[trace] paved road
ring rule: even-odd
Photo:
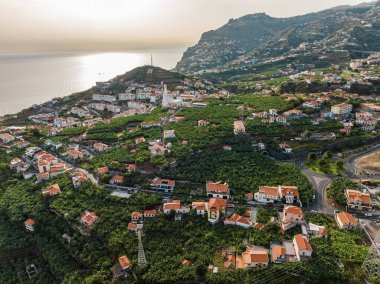
[[[320,213],[329,214],[333,214],[334,212],[334,208],[325,202],[325,190],[328,185],[333,181],[332,177],[315,173],[307,169],[302,167],[300,170],[307,178],[311,183],[313,185],[315,198],[313,203],[309,206],[308,205],[308,210],[314,210]]]
[[[311,183],[313,185],[315,198],[313,203],[308,208],[308,210],[314,210],[326,214],[334,214],[334,208],[325,202],[326,187],[333,181],[335,177],[331,175],[325,175],[316,173],[311,171],[304,167],[305,159],[299,159],[292,162],[307,178]],[[361,157],[372,153],[380,150],[380,144],[375,142],[374,144],[367,146],[364,150],[352,155],[346,159],[344,163],[345,173],[349,178],[355,178],[357,173],[356,164],[357,159]]]
[[[357,171],[356,165],[356,161],[361,157],[375,152],[380,150],[380,146],[379,142],[368,147],[364,150],[358,153],[352,155],[348,158],[346,160],[344,163],[344,167],[346,171],[346,175],[349,177],[354,178],[352,177],[357,177],[358,172]]]
[[[299,169],[302,173],[309,181],[313,187],[313,193],[315,197],[312,203],[308,205],[307,210],[308,211],[314,210],[320,213],[327,214],[334,214],[334,208],[325,202],[325,190],[328,185],[334,180],[334,176],[330,175],[316,173],[310,170],[305,167],[305,159],[301,158],[300,159],[293,161],[293,165]]]

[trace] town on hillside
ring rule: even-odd
[[[59,279],[76,281],[84,275],[91,275],[92,280],[106,279],[115,283],[129,283],[140,279],[148,283],[181,282],[185,281],[214,283],[241,282],[241,274],[259,283],[295,278],[348,280],[379,279],[379,271],[374,268],[379,259],[380,239],[380,170],[378,161],[380,106],[380,52],[364,58],[330,66],[324,69],[299,70],[292,65],[283,70],[282,84],[275,80],[256,81],[247,88],[248,92],[239,92],[246,82],[241,81],[235,92],[228,83],[215,83],[198,77],[184,76],[151,66],[144,66],[106,82],[99,82],[88,91],[63,98],[58,98],[3,119],[0,128],[0,190],[0,222],[23,246],[9,245],[9,257],[16,260],[22,257],[36,259],[27,269],[29,278],[52,273]],[[294,89],[283,87],[292,83]]]

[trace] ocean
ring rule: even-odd
[[[113,52],[91,53],[66,53],[32,54],[0,54],[0,115],[12,114],[20,111],[33,105],[42,103],[56,97],[66,96],[79,91],[83,91],[93,86],[99,81],[105,81],[124,73],[138,66],[150,64],[152,55],[154,65],[167,69],[172,69],[182,56],[184,49],[165,49],[158,50],[135,52]]]

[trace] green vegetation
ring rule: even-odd
[[[327,193],[328,197],[332,199],[335,203],[343,205],[346,204],[345,193],[346,189],[359,189],[358,185],[351,181],[350,179],[346,178],[341,178],[334,180],[327,190]]]
[[[191,148],[196,149],[228,143],[234,142],[233,135],[233,121],[239,117],[239,111],[237,111],[235,107],[229,106],[228,107],[222,106],[215,106],[204,109],[186,109],[177,114],[186,118],[182,121],[166,127],[168,129],[174,129],[177,137],[179,141],[188,140]],[[196,126],[199,119],[203,119],[209,122],[209,126],[200,127]]]
[[[119,136],[124,139],[131,138],[127,136],[123,138],[123,131],[139,126],[141,122],[160,121],[160,116],[162,113],[162,109],[156,109],[149,114],[137,115],[119,118],[114,119],[107,123],[102,122],[98,123],[92,128],[88,130],[86,134],[86,138],[90,140],[97,140],[105,142],[116,142],[119,140]]]
[[[291,125],[294,130],[300,133],[304,133],[306,130],[308,133],[317,132],[335,132],[340,129],[342,128],[342,124],[335,120],[329,120],[322,122],[321,122],[317,125],[312,124],[310,119],[303,118],[301,119],[292,119],[288,121]]]
[[[290,129],[283,124],[279,123],[268,124],[262,123],[260,118],[254,118],[256,119],[247,121],[246,126],[247,132],[255,136],[265,136],[269,137],[278,136],[288,136],[290,133]]]
[[[85,166],[94,170],[100,167],[104,167],[106,164],[110,169],[117,170],[124,170],[125,168],[125,164],[128,163],[132,163],[134,162],[134,158],[127,147],[119,146],[114,148],[113,148],[106,151],[100,155],[97,156],[92,158],[88,161],[89,165],[85,165]]]
[[[302,202],[311,200],[312,193],[310,184],[304,176],[299,174],[299,171],[291,165],[278,165],[269,159],[250,149],[246,149],[242,148],[237,151],[221,151],[223,150],[208,151],[198,154],[193,155],[188,159],[180,162],[177,168],[172,171],[167,171],[162,175],[178,180],[187,180],[198,183],[204,183],[207,181],[220,181],[229,183],[233,190],[235,199],[242,200],[245,193],[257,191],[259,186],[263,185],[274,186],[283,184],[290,185],[295,185],[299,187]]]
[[[340,160],[333,160],[332,161],[330,152],[326,151],[321,158],[317,158],[317,156],[314,152],[309,154],[305,164],[309,169],[318,173],[325,174],[338,174],[342,172],[343,172],[343,162]]]
[[[294,107],[294,103],[285,100],[278,96],[264,96],[260,94],[243,94],[245,95],[240,95],[232,97],[228,99],[219,99],[221,100],[213,99],[207,99],[213,104],[221,104],[221,103],[225,104],[242,105],[253,108],[253,112],[258,112],[267,111],[270,109],[275,109],[280,112],[288,110]]]
[[[228,269],[224,267],[225,251],[241,254],[251,244],[270,248],[271,244],[293,239],[294,235],[301,233],[301,226],[283,232],[278,222],[271,222],[272,217],[278,217],[277,205],[258,208],[257,221],[265,225],[260,229],[254,226],[247,228],[225,225],[221,222],[211,225],[205,216],[198,216],[193,208],[178,221],[174,221],[174,214],[162,214],[162,196],[145,190],[133,194],[128,199],[111,195],[112,190],[104,185],[115,173],[124,176],[123,186],[140,185],[142,189],[148,189],[152,178],[157,176],[177,180],[173,199],[181,199],[182,203],[190,207],[192,201],[204,201],[206,181],[225,182],[231,186],[236,214],[244,215],[251,205],[242,203],[245,193],[256,192],[260,186],[296,185],[299,189],[301,202],[305,205],[312,199],[312,186],[294,165],[277,163],[260,153],[252,146],[253,142],[263,141],[270,150],[279,150],[279,143],[289,143],[292,148],[318,148],[332,141],[315,142],[292,138],[317,132],[339,132],[343,125],[335,120],[322,122],[318,125],[312,125],[312,118],[317,117],[319,110],[301,108],[305,113],[311,115],[300,119],[289,119],[288,124],[264,124],[260,118],[252,119],[252,113],[275,109],[280,113],[299,106],[306,97],[295,93],[319,93],[329,89],[322,76],[312,76],[313,83],[306,83],[304,75],[295,80],[283,74],[279,69],[298,60],[303,63],[314,63],[319,60],[314,55],[300,56],[275,62],[261,63],[225,72],[220,76],[229,76],[231,80],[221,85],[238,94],[222,99],[205,99],[209,106],[203,108],[182,107],[174,111],[156,108],[150,113],[107,120],[90,127],[78,127],[61,131],[54,140],[61,140],[64,146],[58,151],[65,152],[68,141],[74,136],[83,136],[80,146],[90,146],[95,140],[107,143],[109,149],[81,162],[80,166],[94,173],[97,168],[107,166],[111,172],[102,175],[98,185],[88,181],[74,190],[69,172],[37,184],[34,178],[24,181],[21,175],[8,170],[10,159],[23,156],[24,150],[17,149],[8,155],[0,149],[0,283],[92,283],[112,283],[112,269],[121,255],[127,255],[131,262],[129,278],[119,282],[144,283],[268,283],[277,275],[298,275],[322,284],[331,281],[363,281],[362,263],[370,250],[363,232],[339,230],[333,218],[319,214],[307,216],[308,221],[327,227],[327,238],[310,237],[313,253],[311,261],[289,262],[278,265],[270,264],[268,268]],[[125,82],[134,78],[137,82],[148,80],[148,85],[165,81],[171,88],[184,76],[156,68],[153,76],[147,75],[148,65],[131,71],[113,80],[102,92],[112,94],[125,91]],[[132,212],[142,212],[149,209],[158,209],[156,218],[145,218],[142,233],[142,239],[148,263],[145,267],[138,267],[138,244],[136,233],[128,230]],[[343,169],[342,162],[334,159],[328,151],[321,156],[311,153],[306,162],[307,168],[322,174],[340,174]],[[326,193],[337,204],[345,204],[345,189],[359,187],[347,178],[334,180]],[[331,145],[334,149],[364,144],[372,134],[359,131],[355,125],[350,135],[336,135],[344,142]],[[176,138],[162,141],[166,153],[154,158],[148,148],[153,140],[162,140],[164,130],[174,130]],[[40,146],[46,140],[47,130],[28,129],[22,136],[33,145]],[[78,218],[85,209],[94,212],[100,217],[91,228],[86,228],[87,237]],[[94,89],[60,100],[56,104],[71,107],[81,98],[89,100]],[[41,189],[58,182],[62,191],[58,196],[42,197]],[[34,280],[27,280],[24,265],[34,262],[40,273]],[[245,120],[246,135],[233,135],[234,120]],[[35,232],[26,232],[23,221],[31,217],[36,221]],[[142,129],[141,122],[162,122],[162,126]],[[127,173],[125,167],[126,163],[136,163],[138,172]],[[297,46],[290,30],[283,35]],[[293,100],[284,99],[289,95],[279,96],[285,92],[293,92]],[[214,273],[208,268],[210,264],[219,268],[219,273]],[[331,94],[331,104],[343,101]],[[180,121],[170,122],[173,115],[183,117]],[[20,120],[26,120],[30,111],[20,115]],[[138,144],[134,140],[143,136],[146,141]],[[354,86],[353,90],[369,91],[361,86]],[[198,126],[198,120],[206,120],[208,125]],[[275,55],[287,50],[276,48]],[[69,242],[63,237],[64,233],[72,238]],[[111,117],[112,113],[106,112],[103,118]],[[222,150],[225,145],[231,146],[231,150]],[[190,261],[190,265],[181,264],[185,259]],[[354,109],[358,107],[359,100],[355,100]],[[344,72],[343,77],[348,78],[351,74]],[[60,114],[66,117],[66,108]],[[329,68],[325,72],[335,72]]]
[[[344,260],[353,260],[364,261],[368,254],[370,250],[370,248],[362,244],[363,236],[363,232],[359,231],[360,232],[353,232],[341,230],[331,230],[330,235],[333,252],[340,258]]]
[[[78,127],[70,128],[69,128],[62,131],[57,135],[59,136],[77,136],[81,135],[86,132],[87,128],[83,126]]]
[[[269,222],[271,217],[277,217],[277,211],[275,210],[268,210],[261,207],[258,210],[257,216],[256,221],[257,219],[257,222],[266,224],[267,223]]]

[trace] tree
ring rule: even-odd
[[[346,178],[340,178],[335,180],[334,180],[328,189],[327,193],[329,198],[330,198],[335,202],[339,204],[346,204],[346,202],[345,193],[346,189],[359,189],[358,185],[351,181],[350,179]]]
[[[310,152],[308,155],[307,159],[310,160],[316,160],[317,158],[317,156],[315,152]]]
[[[322,157],[322,159],[329,160],[331,157],[331,153],[329,151],[325,151]]]
[[[329,160],[327,160],[323,158],[319,160],[318,161],[318,166],[321,171],[326,173],[330,171],[330,167]]]

